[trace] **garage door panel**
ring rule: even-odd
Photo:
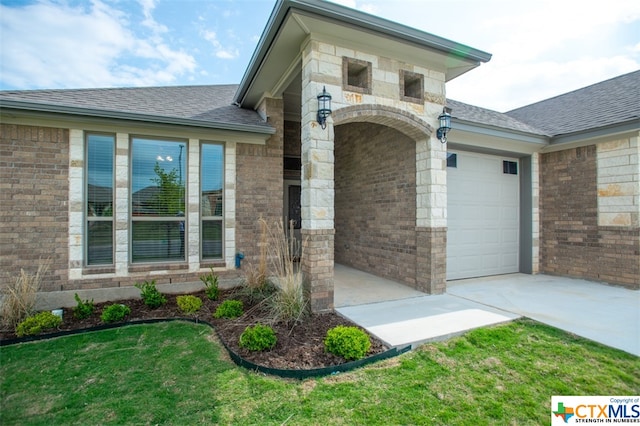
[[[519,259],[519,175],[503,174],[503,160],[516,161],[516,159],[473,153],[457,152],[457,168],[447,168],[448,206],[447,265],[447,279],[457,279],[506,273],[517,272]]]

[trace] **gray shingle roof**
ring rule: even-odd
[[[138,114],[149,116],[184,119],[196,122],[200,121],[210,124],[214,122],[236,125],[250,125],[270,128],[255,111],[240,108],[231,104],[238,85],[208,85],[204,86],[181,86],[159,87],[124,88],[83,89],[0,91],[0,104],[4,101],[26,102],[59,107],[70,107],[91,110]]]
[[[507,112],[507,115],[540,129],[548,136],[556,136],[585,131],[640,119],[640,70],[631,73],[620,76],[580,89],[539,102]]]
[[[498,127],[505,129],[539,135],[543,135],[542,131],[536,128],[503,113],[467,104],[457,101],[451,99],[447,99],[447,105],[451,110],[452,118],[477,124]]]

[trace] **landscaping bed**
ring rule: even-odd
[[[268,312],[264,302],[254,302],[239,290],[225,290],[220,292],[218,300],[209,300],[204,291],[192,294],[203,300],[202,308],[195,314],[183,314],[177,306],[177,295],[165,294],[168,303],[152,310],[140,299],[134,299],[95,304],[95,310],[89,318],[79,320],[73,317],[73,308],[64,308],[63,313],[63,322],[59,327],[43,332],[40,337],[64,331],[73,331],[87,329],[104,325],[100,318],[104,307],[116,303],[123,303],[132,310],[123,323],[140,320],[186,318],[211,324],[226,347],[244,359],[254,364],[274,369],[293,370],[306,370],[334,366],[344,364],[346,360],[325,351],[324,340],[328,330],[338,325],[353,326],[353,323],[334,312],[308,315],[294,325],[279,322],[275,323],[270,322]],[[277,344],[270,350],[259,352],[250,351],[239,347],[238,340],[245,328],[259,323],[271,325],[277,335]],[[243,301],[244,313],[241,317],[234,319],[213,318],[213,314],[222,301],[236,299]],[[371,345],[367,357],[383,353],[389,349],[379,340],[370,335]],[[16,333],[11,330],[1,330],[0,340],[16,339]]]

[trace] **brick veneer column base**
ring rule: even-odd
[[[446,256],[447,228],[443,227],[435,228],[418,227],[416,230],[416,243],[417,247],[416,266],[416,289],[431,294],[443,294],[446,290]]]
[[[312,230],[302,229],[303,251],[302,268],[304,279],[305,290],[310,298],[310,305],[312,312],[319,312],[333,310],[334,306],[334,241],[335,231],[331,229]]]

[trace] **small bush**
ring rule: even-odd
[[[157,290],[155,280],[151,281],[146,281],[143,283],[136,283],[135,285],[141,292],[141,296],[145,304],[152,309],[158,308],[168,302],[165,296]]]
[[[182,296],[177,296],[177,304],[182,312],[188,314],[192,314],[200,310],[203,304],[202,300],[198,297],[191,295],[184,295]]]
[[[113,304],[104,308],[101,316],[101,320],[105,323],[111,323],[121,321],[128,315],[129,315],[131,311],[129,307],[125,305],[119,304]]]
[[[200,277],[200,280],[204,283],[205,287],[205,292],[209,300],[217,300],[219,296],[218,280],[218,276],[213,272],[213,267],[209,273]]]
[[[246,327],[239,339],[239,347],[254,351],[262,351],[273,348],[277,344],[277,339],[274,330],[269,326],[257,324],[258,325]]]
[[[335,355],[340,356],[347,360],[356,360],[364,357],[370,349],[371,343],[368,335],[362,330],[356,327],[340,326],[336,326],[328,331],[324,343],[327,351]]]
[[[242,301],[238,300],[226,300],[219,305],[216,310],[214,314],[214,318],[228,318],[228,319],[240,317],[243,313],[243,305]]]
[[[82,301],[76,292],[74,297],[78,305],[73,309],[73,314],[74,318],[79,319],[84,319],[90,317],[94,311],[95,307],[92,299],[91,301],[88,300]]]
[[[45,311],[32,316],[31,315],[17,325],[16,330],[16,335],[20,337],[28,335],[36,335],[47,329],[56,328],[62,323],[62,319],[50,312]]]

